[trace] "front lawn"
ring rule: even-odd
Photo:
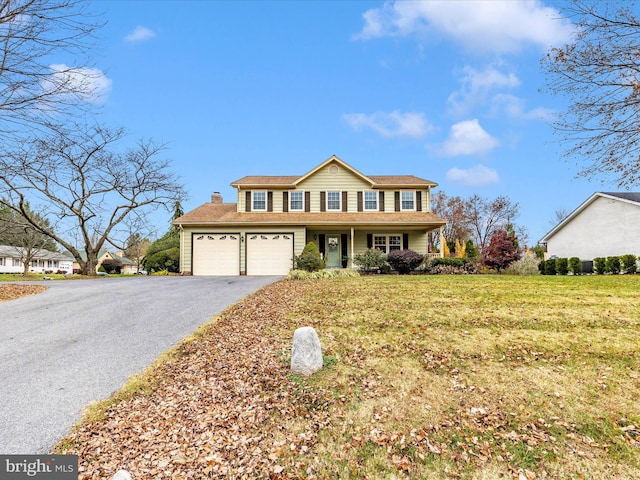
[[[120,468],[129,469],[135,478],[270,478],[570,478],[640,478],[640,352],[640,276],[523,277],[499,276],[371,276],[356,278],[277,282],[238,303],[137,380],[139,393],[122,393],[60,444],[58,452],[80,454],[81,478],[107,478]],[[321,337],[327,367],[308,379],[287,373],[293,329],[311,324]]]

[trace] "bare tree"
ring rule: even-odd
[[[475,194],[468,199],[470,222],[474,243],[479,246],[481,253],[485,251],[494,232],[509,225],[513,219],[517,217],[519,213],[519,207],[518,203],[513,203],[507,196],[500,196],[493,200],[486,199]]]
[[[549,222],[552,228],[554,228],[558,225],[569,216],[570,212],[569,212],[565,209],[562,208],[555,211],[553,216]]]
[[[446,240],[459,240],[462,244],[471,237],[471,220],[469,214],[469,208],[468,201],[458,196],[447,196],[445,192],[439,191],[433,199],[432,211],[436,214],[445,219],[447,223],[443,228],[443,234]]]
[[[53,239],[70,252],[78,263],[82,274],[95,275],[99,252],[105,243],[117,244],[118,227],[133,215],[144,220],[150,212],[160,207],[171,207],[185,195],[182,185],[170,170],[170,161],[159,158],[164,147],[146,139],[122,152],[115,149],[125,136],[123,129],[112,130],[97,126],[87,127],[74,125],[67,129],[55,128],[49,136],[28,140],[22,147],[0,155],[0,196],[8,200],[0,200],[0,204],[21,214],[37,229]],[[49,227],[39,224],[26,207],[27,202],[40,207],[43,214],[54,223]],[[82,239],[82,251],[75,246],[74,236],[78,231]]]
[[[94,81],[102,73],[92,68],[87,54],[95,32],[101,25],[94,21],[95,17],[89,10],[89,3],[83,0],[0,0],[0,134],[4,134],[5,141],[13,139],[13,135],[7,135],[26,126],[32,129],[51,119],[52,115],[69,112],[68,107],[81,105],[91,101],[95,86]]]
[[[640,184],[640,55],[640,21],[633,11],[633,2],[596,2],[575,0],[565,7],[564,14],[575,23],[576,31],[570,43],[561,47],[551,49],[541,63],[547,75],[547,86],[551,93],[565,97],[568,101],[568,108],[559,114],[552,125],[566,143],[564,157],[578,160],[583,167],[578,176],[605,181],[615,180],[620,188],[628,188]]]

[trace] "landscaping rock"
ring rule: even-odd
[[[112,478],[112,480],[132,480],[132,478],[129,472],[125,470],[119,470]]]
[[[319,338],[314,328],[310,327],[301,327],[294,332],[291,365],[291,373],[307,376],[311,375],[321,369],[323,365],[322,349]]]

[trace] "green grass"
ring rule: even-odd
[[[640,370],[640,276],[519,277],[507,276],[370,276],[357,279],[319,280],[290,312],[298,323],[316,327],[324,346],[337,360],[332,370],[305,381],[321,389],[330,386],[347,401],[335,407],[336,424],[349,424],[348,432],[335,427],[325,440],[323,457],[325,479],[335,473],[335,458],[340,459],[348,476],[388,477],[407,466],[403,473],[414,478],[436,478],[446,465],[451,475],[466,478],[491,478],[520,469],[555,478],[608,478],[615,472],[626,478],[640,477],[640,438],[621,430],[620,423],[640,425],[637,410],[640,387],[637,374]],[[345,451],[343,447],[354,437],[368,439],[373,428],[391,437],[408,437],[413,432],[425,432],[430,441],[410,441],[411,456],[398,450],[390,443],[372,441]],[[397,463],[404,456],[410,459],[408,464]]]

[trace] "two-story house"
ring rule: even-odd
[[[354,255],[370,248],[377,248],[387,253],[393,250],[410,249],[423,254],[430,253],[428,234],[441,228],[447,221],[430,212],[431,189],[436,183],[410,175],[388,176],[366,176],[333,155],[326,161],[302,176],[247,176],[230,184],[237,189],[237,203],[224,203],[219,193],[214,193],[211,201],[180,217],[172,223],[181,226],[181,269],[184,274],[205,275],[284,275],[292,268],[293,257],[300,254],[307,242],[314,242],[326,260],[327,268],[351,268]]]

